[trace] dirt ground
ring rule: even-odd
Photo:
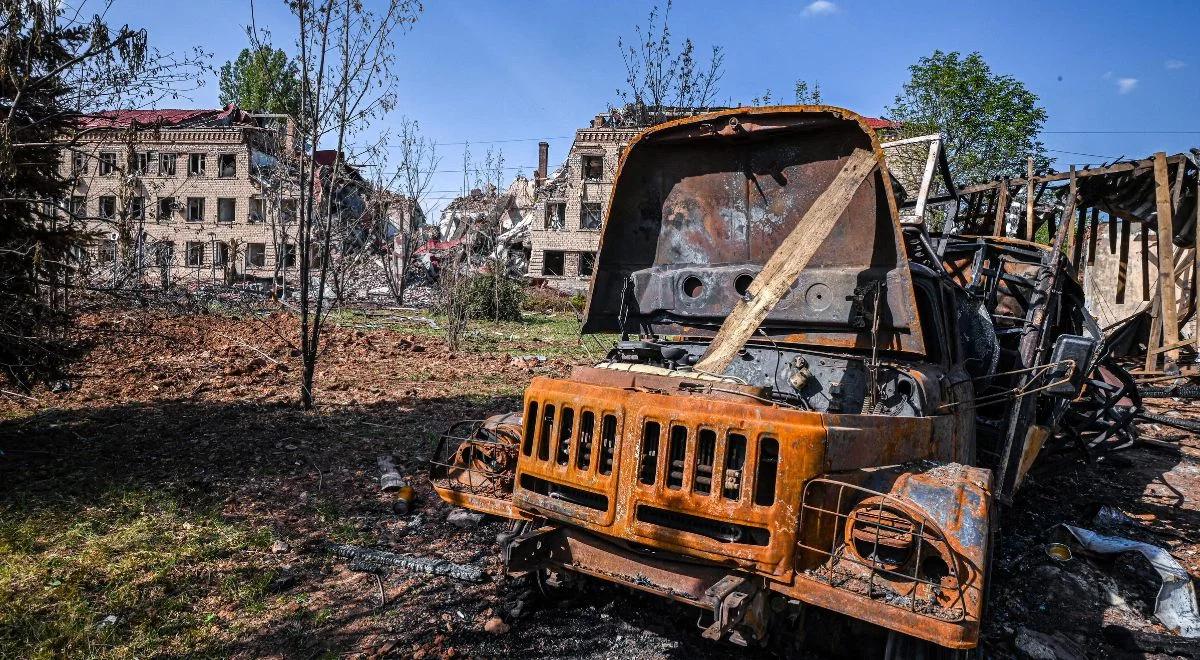
[[[508,529],[501,520],[462,530],[445,520],[450,511],[432,493],[422,475],[437,433],[455,421],[518,409],[522,387],[535,373],[560,374],[590,358],[571,315],[533,317],[524,324],[476,324],[465,348],[453,354],[425,321],[343,315],[331,327],[317,377],[318,409],[305,413],[296,409],[299,359],[290,347],[295,324],[289,316],[165,315],[139,310],[85,318],[83,330],[94,346],[58,390],[0,397],[0,657],[457,657],[713,658],[764,653],[704,642],[695,624],[697,612],[616,588],[592,583],[572,600],[532,610],[499,635],[484,630],[485,623],[502,613],[505,592],[495,535]],[[1200,575],[1200,512],[1198,508],[1200,437],[1147,424],[1142,435],[1162,441],[1113,454],[1091,464],[1072,458],[1042,465],[1003,517],[984,646],[986,657],[1120,657],[1169,657],[1197,652],[1181,644],[1152,618],[1158,578],[1139,560],[1050,559],[1045,550],[1063,522],[1166,546],[1193,576]],[[327,543],[348,543],[483,566],[493,579],[477,584],[396,571],[383,575],[357,572],[326,552]],[[391,496],[379,493],[376,456],[391,451],[419,497],[410,515],[394,514]],[[1168,400],[1151,404],[1158,411],[1200,419],[1200,406]],[[1104,527],[1094,519],[1102,504],[1126,513],[1130,523]]]

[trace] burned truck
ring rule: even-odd
[[[603,362],[575,368],[568,378],[535,377],[525,391],[522,411],[485,420],[462,422],[443,435],[431,463],[431,485],[446,502],[516,521],[503,551],[508,570],[555,584],[582,574],[698,607],[702,636],[744,645],[762,644],[772,635],[798,635],[807,615],[845,615],[878,632],[892,657],[974,648],[978,644],[999,502],[1007,501],[1058,425],[1100,352],[1099,332],[1082,307],[1081,294],[1059,246],[983,237],[937,235],[909,210],[923,205],[933,167],[916,191],[905,191],[889,170],[877,134],[854,112],[826,106],[733,109],[679,120],[645,130],[630,144],[619,164],[582,331],[620,336]]]

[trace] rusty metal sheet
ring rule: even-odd
[[[672,122],[644,131],[628,148],[620,166],[604,229],[583,331],[618,330],[622,308],[635,301],[627,322],[661,334],[708,335],[714,322],[724,318],[740,298],[739,282],[754,277],[844,165],[844,161],[854,149],[870,149],[881,164],[884,156],[873,131],[853,112],[824,106],[730,110]],[[879,172],[867,178],[784,300],[766,318],[762,329],[778,341],[808,342],[835,347],[860,347],[869,343],[868,330],[855,322],[860,315],[841,292],[884,278],[888,281],[887,303],[882,312],[888,348],[919,354],[925,352],[891,182]]]

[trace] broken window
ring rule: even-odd
[[[597,202],[583,202],[581,205],[580,228],[587,230],[597,230],[601,229],[602,221],[601,204]]]
[[[115,152],[102,152],[100,155],[100,175],[110,175],[116,172],[117,156]]]
[[[160,267],[169,267],[173,261],[173,243],[169,242],[161,242],[156,245],[154,251],[155,264]]]
[[[188,176],[195,177],[204,176],[206,168],[206,155],[202,153],[193,153],[189,155],[188,170]]]
[[[297,249],[295,244],[287,243],[283,245],[283,263],[285,267],[294,267],[296,264]]]
[[[235,221],[236,207],[236,200],[233,198],[217,198],[218,207],[217,222],[231,223]]]
[[[104,239],[99,242],[97,253],[97,258],[100,263],[113,263],[116,259],[116,249],[117,245],[115,240],[109,239]]]
[[[223,178],[227,178],[236,176],[236,154],[218,154],[218,177]]]
[[[190,222],[200,222],[204,220],[204,208],[205,198],[199,197],[189,197],[187,200],[187,213],[186,220]]]
[[[129,218],[133,220],[140,220],[144,219],[145,207],[145,198],[140,196],[135,196],[130,199],[129,210]]]
[[[566,204],[562,202],[551,202],[546,204],[545,230],[561,230],[565,228],[566,214]]]
[[[583,252],[579,254],[579,274],[582,276],[591,276],[594,271],[596,258],[596,254],[592,252]]]
[[[87,166],[87,155],[80,152],[74,152],[72,159],[72,174],[77,175],[86,174],[88,169]]]
[[[111,219],[116,216],[116,200],[115,196],[101,196],[99,199],[98,215],[100,218]]]
[[[263,222],[265,219],[265,207],[264,200],[260,197],[255,197],[250,199],[250,203],[249,222]]]
[[[160,154],[158,161],[158,172],[160,176],[175,176],[176,174],[177,154]]]
[[[280,213],[281,219],[284,224],[295,222],[297,218],[297,199],[286,199],[281,202],[280,207]]]
[[[173,216],[176,202],[174,197],[160,197],[158,203],[158,219],[160,222],[170,220]]]
[[[603,155],[582,155],[582,162],[583,177],[587,180],[599,180],[603,178]]]
[[[204,265],[205,259],[205,246],[203,242],[195,241],[189,241],[186,246],[186,257],[188,266],[196,267]]]
[[[214,265],[221,266],[225,266],[229,261],[229,243],[218,241],[213,244],[214,251],[213,260]]]
[[[150,173],[150,163],[153,158],[153,154],[149,152],[140,152],[133,155],[131,166],[132,173],[138,175],[144,175]]]
[[[86,212],[86,196],[71,196],[69,203],[68,210],[71,216],[77,219],[85,218]]]
[[[246,267],[263,268],[266,264],[265,249],[266,247],[264,243],[248,243],[246,250]]]
[[[560,251],[548,251],[544,251],[543,261],[542,274],[546,276],[560,276],[564,275],[564,252]]]

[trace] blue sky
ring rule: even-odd
[[[790,102],[796,78],[820,82],[825,102],[879,116],[907,78],[907,66],[936,49],[980,52],[995,72],[1014,75],[1040,96],[1050,116],[1043,139],[1060,166],[1200,146],[1200,45],[1200,1],[1137,2],[1106,0],[1073,3],[1012,0],[998,4],[975,2],[816,0],[729,3],[712,0],[677,0],[671,17],[674,34],[693,38],[702,53],[717,43],[727,52],[720,101],[746,102],[770,88],[776,98]],[[645,19],[649,0],[426,0],[425,10],[412,30],[393,44],[400,65],[399,106],[393,116],[407,115],[420,121],[425,133],[441,144],[442,171],[460,167],[465,140],[479,161],[488,147],[502,148],[509,174],[529,173],[535,163],[538,138],[551,143],[551,168],[562,160],[574,131],[613,100],[625,74],[615,42]],[[214,69],[245,47],[244,27],[251,21],[249,0],[210,0],[202,3],[114,0],[109,21],[147,27],[154,46],[170,50],[201,46],[213,53]],[[271,28],[276,44],[290,50],[295,28],[282,0],[256,0],[256,23]],[[460,188],[462,175],[444,171],[436,177],[426,209],[439,207]],[[192,98],[194,108],[216,105],[216,74]]]

